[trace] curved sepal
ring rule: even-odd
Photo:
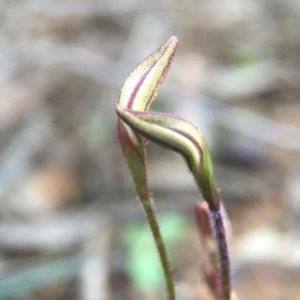
[[[180,117],[169,114],[153,112],[146,112],[134,111],[117,106],[117,113],[120,119],[132,129],[140,135],[149,140],[163,147],[173,150],[181,154],[193,175],[200,190],[204,198],[212,208],[217,209],[219,204],[218,195],[215,183],[210,155],[204,136],[194,125]]]

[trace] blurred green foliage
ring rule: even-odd
[[[148,226],[145,222],[133,222],[124,228],[122,235],[122,239],[127,251],[127,258],[125,263],[125,267],[128,275],[136,288],[143,293],[149,293],[160,290],[164,285],[164,280],[163,271],[158,256],[153,239]],[[166,246],[172,260],[176,260],[176,246],[178,241],[187,233],[188,223],[184,216],[177,214],[164,214],[159,217],[159,221]]]

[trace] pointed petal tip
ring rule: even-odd
[[[177,44],[178,43],[178,39],[177,36],[174,35],[170,37],[169,40],[169,41]]]
[[[169,47],[174,48],[172,49],[176,49],[178,43],[178,39],[177,37],[173,35],[174,36],[172,36],[168,39],[166,43],[168,46]]]

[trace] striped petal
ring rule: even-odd
[[[143,111],[147,110],[156,97],[160,87],[166,75],[174,56],[178,40],[175,36],[172,36],[158,49],[142,61],[131,73],[126,80],[121,89],[118,103],[121,107],[136,110]]]
[[[169,114],[153,112],[143,112],[124,109],[117,105],[117,113],[121,120],[141,136],[159,145],[177,152],[182,155],[188,167],[192,173],[201,192],[204,198],[212,208],[217,208],[219,204],[218,197],[218,193],[216,189],[210,155],[208,149],[204,136],[193,124],[177,116]]]

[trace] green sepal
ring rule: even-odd
[[[152,112],[141,112],[124,109],[117,105],[117,113],[121,120],[127,124],[134,131],[145,138],[163,147],[170,149],[179,153],[182,155],[188,167],[192,173],[201,192],[205,200],[214,208],[218,207],[219,200],[214,178],[212,164],[207,144],[203,135],[194,125],[180,117],[171,114]]]

